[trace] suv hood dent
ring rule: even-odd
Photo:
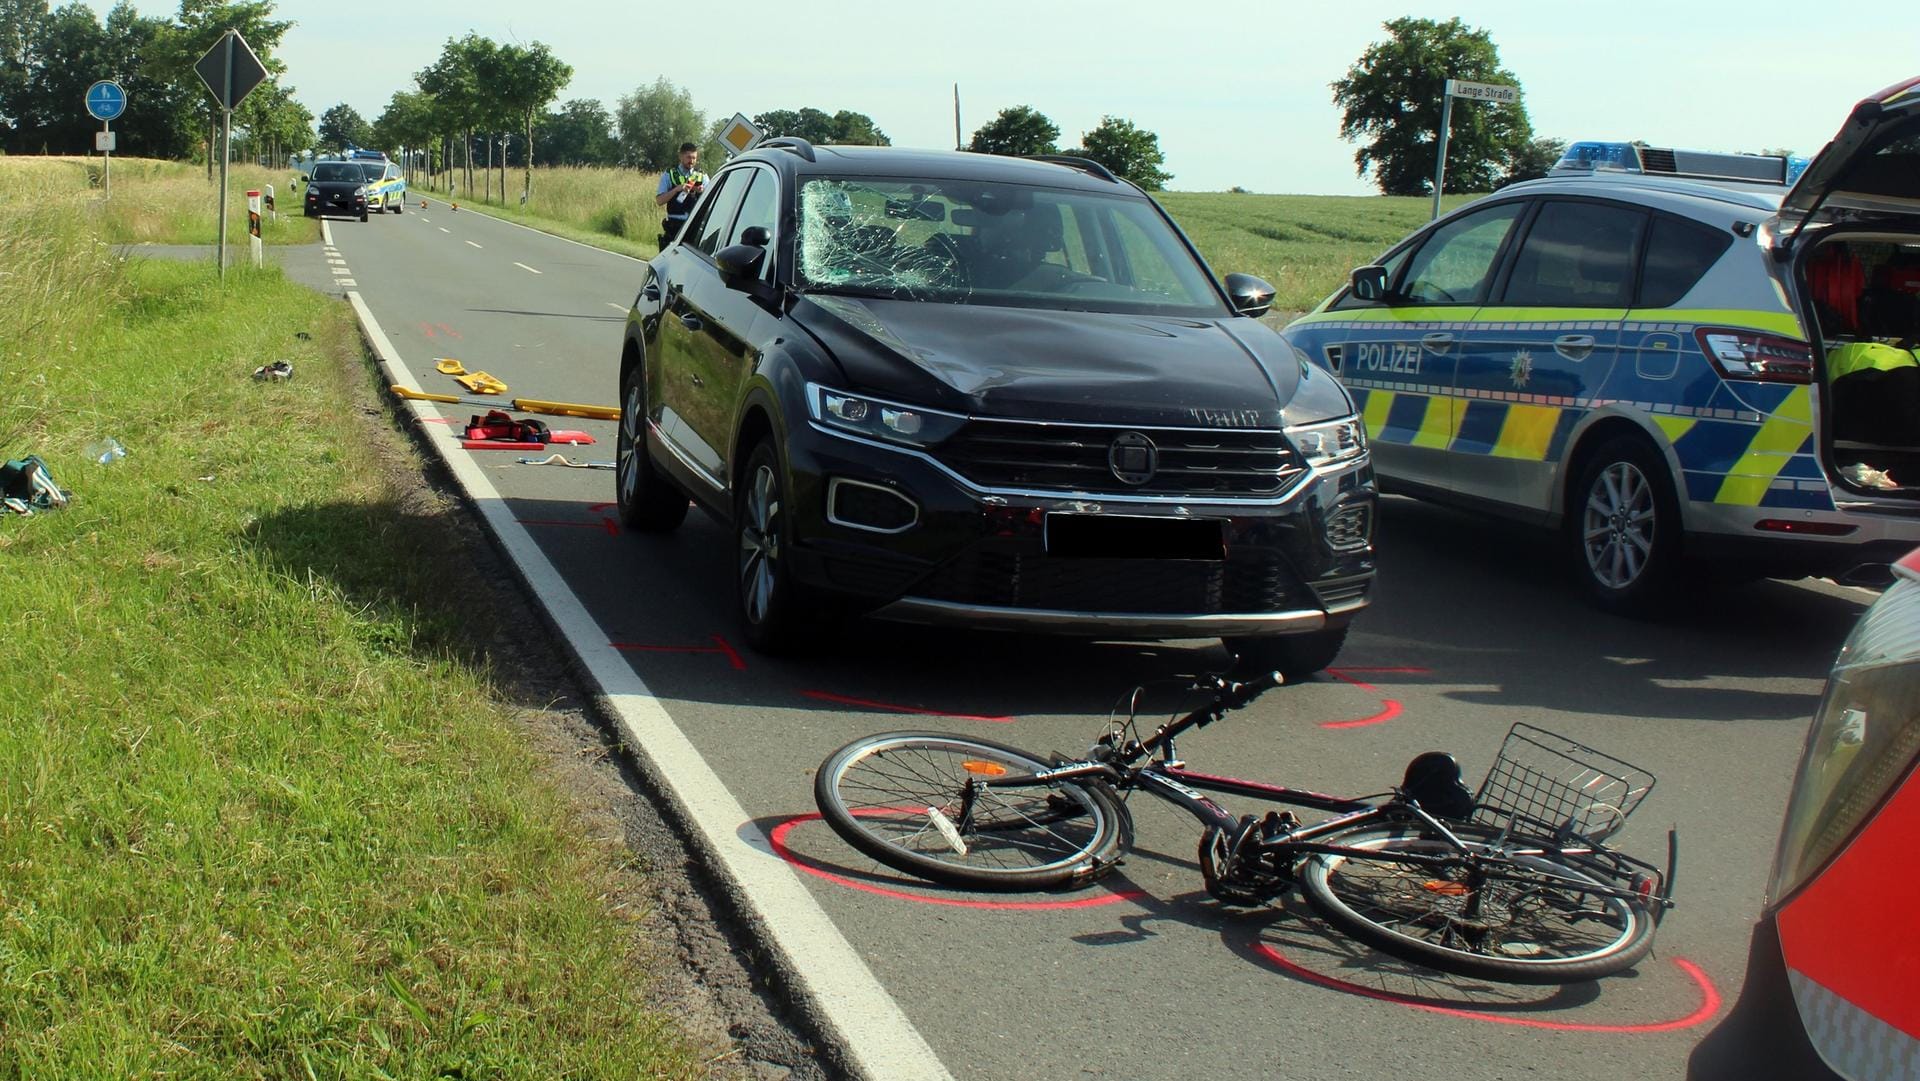
[[[806,295],[795,306],[791,315],[829,350],[857,391],[945,410],[979,416],[1145,426],[1280,427],[1303,374],[1288,344],[1268,327],[1240,317],[1196,319]]]
[[[1920,77],[1885,89],[1857,104],[1838,133],[1807,168],[1781,204],[1782,215],[1804,216],[1817,207],[1887,210],[1910,213],[1920,209]]]

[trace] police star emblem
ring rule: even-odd
[[[1520,350],[1515,353],[1510,366],[1510,378],[1514,387],[1521,388],[1527,386],[1530,380],[1533,363],[1533,359],[1530,352],[1526,350]]]

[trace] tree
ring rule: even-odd
[[[435,103],[436,130],[451,144],[456,136],[460,137],[467,193],[472,194],[472,138],[475,127],[485,121],[492,105],[482,84],[482,73],[497,45],[470,32],[462,39],[448,39],[438,60],[417,75],[416,81]],[[449,175],[449,191],[453,191],[453,179]]]
[[[291,21],[271,19],[274,8],[272,0],[243,0],[227,4],[212,0],[180,0],[178,15],[153,42],[145,68],[155,90],[161,93],[182,148],[198,139],[195,129],[207,132],[207,162],[209,179],[217,149],[215,141],[220,115],[219,109],[192,67],[230,28],[239,32],[261,61],[270,78],[284,74],[285,64],[274,55]]]
[[[591,99],[577,99],[566,102],[558,111],[547,113],[536,125],[536,162],[543,165],[590,165],[611,164],[618,160],[618,147],[613,128],[613,117],[601,102]]]
[[[1444,22],[1406,17],[1384,23],[1389,39],[1369,46],[1344,77],[1331,85],[1334,103],[1345,110],[1339,133],[1350,142],[1368,141],[1354,155],[1359,176],[1372,175],[1383,193],[1393,195],[1430,194],[1445,80],[1450,78],[1516,85],[1515,75],[1501,67],[1497,49],[1487,31],[1467,28],[1457,17]],[[1459,102],[1454,109],[1446,165],[1447,191],[1488,191],[1511,160],[1526,148],[1532,134],[1523,104]]]
[[[676,86],[663,76],[650,85],[640,87],[620,99],[616,112],[622,162],[647,171],[662,172],[675,162],[680,144],[688,142],[699,143],[707,131],[705,116],[693,103],[690,93]]]
[[[970,139],[967,149],[973,152],[1017,156],[1058,153],[1059,127],[1043,114],[1028,106],[1020,105],[1002,110],[997,117],[975,131]]]
[[[753,120],[766,137],[785,136],[797,137],[818,144],[867,145],[891,145],[889,138],[867,114],[842,109],[832,115],[811,106],[796,110],[771,110],[755,116]]]
[[[44,39],[42,28],[48,17],[47,0],[0,0],[0,144],[13,151],[25,149],[19,137],[26,122],[24,114],[30,110],[28,86],[32,73],[40,66],[36,50]]]
[[[87,87],[107,68],[104,32],[91,8],[75,3],[56,9],[43,19],[36,20],[32,33],[38,40],[30,47],[36,64],[27,74],[18,120],[20,149],[72,154],[90,152],[99,123],[81,107]]]
[[[373,141],[379,146],[401,149],[409,183],[413,177],[414,151],[428,151],[437,133],[434,121],[432,99],[422,91],[402,91],[394,92],[380,117],[374,123]]]
[[[1513,155],[1508,164],[1506,172],[1499,182],[1499,186],[1545,177],[1558,162],[1566,149],[1567,141],[1544,136],[1531,139]]]
[[[1172,175],[1162,169],[1164,159],[1156,134],[1138,127],[1130,121],[1105,115],[1100,125],[1083,136],[1082,146],[1068,153],[1097,161],[1114,173],[1150,191],[1162,190]]]
[[[526,144],[523,148],[525,172],[522,200],[530,198],[535,120],[572,77],[573,68],[553,55],[546,45],[536,41],[529,48],[509,44],[501,48],[495,57],[500,79],[497,96],[519,119]],[[502,199],[506,195],[502,176]]]
[[[339,152],[355,147],[364,147],[372,141],[371,127],[356,111],[345,103],[340,103],[326,110],[319,119],[318,132],[320,145],[328,149]]]

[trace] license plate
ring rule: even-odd
[[[1134,516],[1049,513],[1044,522],[1044,543],[1047,555],[1069,558],[1175,559],[1219,561],[1225,558],[1223,523],[1217,520]]]

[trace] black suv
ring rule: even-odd
[[[1274,290],[1245,274],[1216,281],[1183,233],[1143,191],[1088,160],[833,146],[777,138],[733,160],[713,178],[680,237],[650,264],[626,325],[619,375],[623,411],[616,478],[622,520],[644,531],[676,528],[692,500],[733,526],[738,604],[750,644],[766,651],[791,645],[821,613],[851,609],[885,619],[1137,639],[1222,637],[1251,664],[1303,676],[1332,662],[1372,583],[1375,488],[1363,432],[1346,391],[1261,322]]]

